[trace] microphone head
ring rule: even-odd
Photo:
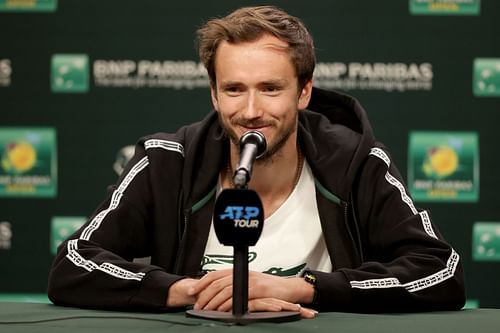
[[[215,203],[213,215],[213,223],[215,232],[220,243],[224,245],[235,246],[254,246],[260,237],[263,229],[264,217],[264,211],[262,203],[258,194],[254,191],[249,189],[245,190],[241,189],[224,189],[219,195]]]
[[[247,132],[240,138],[239,145],[240,152],[246,144],[255,144],[257,148],[257,151],[256,158],[258,158],[262,156],[266,150],[267,146],[266,139],[264,135],[261,132],[253,130]]]

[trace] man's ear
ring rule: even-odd
[[[217,95],[216,87],[215,84],[211,84],[210,86],[211,98],[212,103],[214,108],[217,112],[219,111]]]
[[[304,108],[305,110],[308,105],[311,98],[313,82],[310,79],[304,86],[301,91],[300,94],[298,101],[298,110],[303,110]]]

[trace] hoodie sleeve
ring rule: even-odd
[[[360,266],[352,269],[343,268],[331,273],[316,272],[318,280],[317,285],[318,292],[317,307],[322,310],[352,311],[359,312],[396,312],[446,310],[454,310],[462,308],[465,302],[465,291],[462,268],[459,255],[443,238],[432,221],[428,211],[416,209],[399,173],[384,150],[378,147],[371,149],[368,159],[362,169],[354,198],[362,248],[364,258]]]
[[[54,304],[93,308],[130,310],[137,309],[164,310],[169,286],[182,277],[170,274],[160,267],[132,261],[133,259],[150,255],[149,249],[152,243],[152,208],[154,201],[150,188],[150,173],[149,162],[143,142],[136,145],[136,154],[127,167],[116,186],[112,187],[108,196],[87,223],[58,248],[58,252],[51,268],[48,283],[48,296]]]

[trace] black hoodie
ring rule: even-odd
[[[415,208],[400,175],[383,146],[375,140],[365,112],[356,100],[346,95],[314,88],[308,109],[299,113],[298,141],[315,178],[317,204],[323,232],[333,268],[333,272],[313,272],[317,277],[317,295],[314,304],[306,305],[324,311],[395,312],[461,309],[465,301],[463,274],[459,256],[445,241],[431,221],[429,212]],[[229,155],[229,144],[218,122],[216,114],[212,112],[203,121],[183,127],[175,133],[160,133],[142,138],[137,144],[134,156],[107,198],[83,227],[60,246],[49,276],[48,297],[56,304],[106,309],[149,310],[168,310],[165,306],[169,285],[185,276],[198,276],[209,232],[218,176]],[[150,263],[135,262],[133,258],[150,257]]]

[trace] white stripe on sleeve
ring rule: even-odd
[[[452,252],[448,260],[445,268],[429,276],[402,284],[398,279],[394,277],[350,282],[352,288],[365,289],[386,288],[401,287],[406,289],[410,292],[414,292],[431,287],[453,277],[459,261],[459,256],[453,248]],[[438,239],[432,227],[431,221],[427,211],[418,212],[401,182],[387,171],[385,175],[387,182],[397,188],[401,195],[402,200],[410,209],[414,215],[419,215],[422,223],[423,228],[430,237]],[[381,148],[372,148],[369,154],[380,158],[389,168],[390,164],[390,160],[387,154]]]

